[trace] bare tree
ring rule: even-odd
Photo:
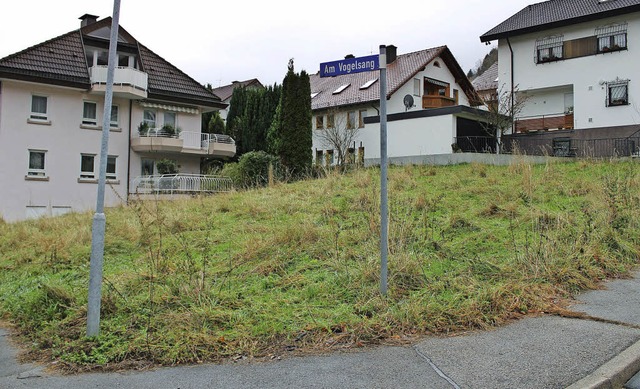
[[[316,123],[317,130],[315,134],[322,146],[328,149],[332,149],[337,157],[337,165],[344,167],[349,161],[349,150],[355,142],[359,132],[359,119],[357,116],[350,118],[348,113],[335,110],[330,110],[325,117],[327,119],[322,123]],[[356,116],[358,111],[354,111]]]
[[[517,86],[512,90],[505,89],[503,84],[490,101],[484,101],[487,108],[486,122],[482,123],[483,130],[490,136],[496,138],[497,152],[498,154],[502,151],[502,140],[504,135],[515,132],[514,123],[515,118],[521,113],[527,102],[527,96],[519,91]]]

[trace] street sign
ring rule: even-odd
[[[372,55],[370,56],[352,58],[322,63],[320,65],[320,77],[330,77],[354,73],[363,72],[374,71],[379,69],[379,55]]]

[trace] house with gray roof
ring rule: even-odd
[[[476,108],[481,102],[473,87],[448,47],[442,46],[398,55],[395,45],[386,46],[387,73],[387,106],[388,156],[397,162],[411,158],[437,154],[451,154],[459,136],[478,136],[486,133],[480,124],[484,117],[484,112]],[[367,164],[378,163],[380,156],[380,70],[345,74],[331,77],[321,77],[320,73],[310,76],[312,103],[314,140],[313,146],[316,163],[343,163],[337,159],[336,142],[328,140],[327,133],[343,130],[356,133],[350,141],[349,152],[358,154],[357,158]]]
[[[81,17],[80,28],[0,59],[0,160],[7,169],[0,169],[0,217],[7,221],[93,209],[96,198],[100,146],[103,122],[109,123],[106,205],[113,206],[121,203],[142,188],[141,183],[145,183],[147,189],[157,181],[145,179],[160,174],[158,162],[167,159],[176,162],[180,174],[196,178],[200,173],[200,160],[204,157],[228,158],[236,154],[233,140],[227,137],[201,133],[201,114],[227,107],[219,97],[135,39],[121,26],[118,31],[117,62],[114,75],[113,100],[109,121],[102,121],[106,86],[109,40],[112,21],[110,17],[99,20],[97,16],[86,14]]]
[[[486,105],[491,104],[497,104],[498,98],[498,62],[495,62],[481,74],[472,80],[472,85],[480,97]]]
[[[229,111],[231,99],[233,94],[233,92],[236,88],[259,89],[263,89],[264,87],[262,83],[258,79],[254,78],[249,80],[241,81],[234,81],[230,84],[211,89],[213,93],[220,98],[223,103],[227,104],[227,107],[219,110],[220,116],[225,122]]]
[[[480,36],[481,42],[498,41],[499,59],[498,77],[500,88],[511,92],[512,99],[503,102],[512,106],[518,101],[522,102],[522,109],[515,115],[510,142],[517,142],[520,148],[530,153],[545,153],[561,156],[582,156],[605,157],[617,155],[638,155],[640,150],[640,80],[636,79],[640,50],[635,44],[640,34],[640,0],[552,0],[529,5]]]

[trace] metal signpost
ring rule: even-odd
[[[120,0],[114,0],[108,60],[107,80],[105,96],[103,117],[99,173],[96,209],[93,220],[92,229],[92,241],[90,261],[90,273],[88,297],[87,326],[87,336],[91,337],[99,335],[100,319],[101,293],[106,219],[104,212],[104,204],[106,177],[106,170],[108,154],[108,146],[114,78],[119,21]]]
[[[355,58],[346,58],[342,60],[320,63],[320,77],[330,77],[354,73],[380,70],[380,152],[381,160],[380,164],[381,168],[381,236],[380,240],[381,262],[380,290],[382,295],[386,297],[387,291],[387,287],[388,267],[387,263],[388,249],[388,210],[387,187],[387,113],[386,100],[387,88],[386,65],[386,45],[380,45],[380,54]]]

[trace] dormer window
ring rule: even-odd
[[[351,84],[349,83],[347,84],[342,85],[334,91],[333,92],[332,94],[334,95],[339,94],[349,87]]]
[[[377,79],[379,78],[375,78],[368,81],[360,87],[360,90],[364,90],[369,88],[370,87],[379,80]]]

